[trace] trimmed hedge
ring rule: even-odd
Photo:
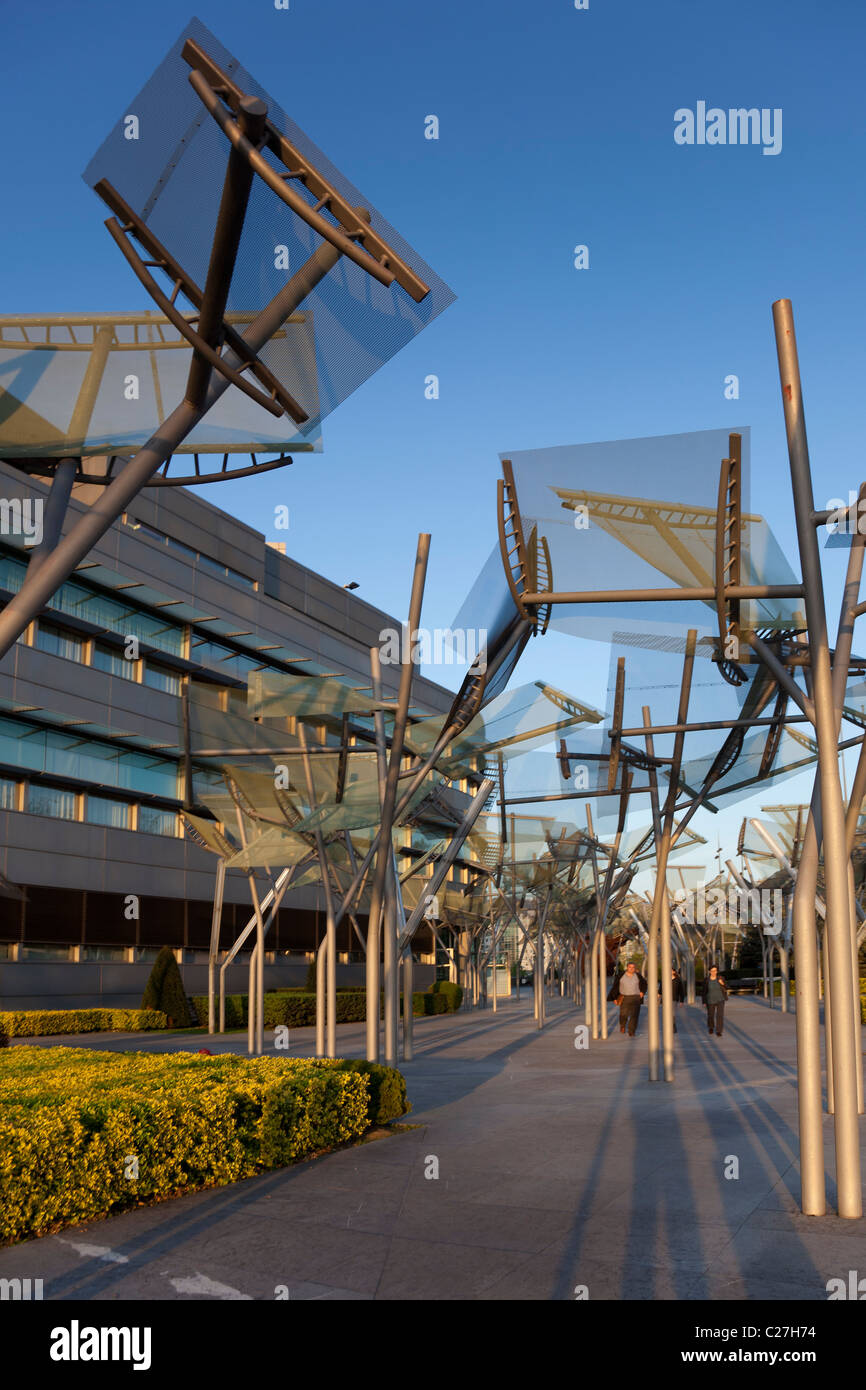
[[[104,1031],[142,1031],[167,1029],[168,1021],[165,1014],[155,1010],[135,1009],[110,1009],[95,1008],[64,1010],[25,1010],[0,1012],[0,1031],[11,1037],[29,1037]]]
[[[227,1184],[356,1140],[371,1126],[406,1113],[405,1083],[399,1072],[369,1063],[268,1058],[103,1052],[86,1049],[25,1047],[6,1050],[0,1056],[0,1242],[9,1243],[194,1189]]]
[[[455,1012],[459,1010],[462,1004],[464,991],[460,985],[446,980],[438,980],[431,987],[431,992],[444,995],[449,1001],[448,1007],[450,1011]]]
[[[264,1026],[286,1025],[290,1027],[314,1026],[316,1021],[316,994],[303,992],[264,993]],[[439,981],[440,986],[444,984],[446,989],[413,993],[413,1016],[422,1016],[456,1011],[462,1001],[462,988]],[[342,992],[338,991],[336,1001],[337,1023],[363,1022],[366,1018],[366,995],[363,989],[353,988]],[[225,997],[225,1028],[241,1028],[247,1025],[248,995],[238,994]],[[208,996],[193,996],[193,1004],[200,1019],[207,1020]],[[384,1006],[380,1003],[380,1018]]]

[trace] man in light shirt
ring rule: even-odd
[[[635,1037],[641,1004],[647,988],[646,980],[638,973],[634,961],[629,961],[624,972],[616,977],[610,996],[618,1003],[620,1012],[620,1032],[625,1033],[627,1028],[629,1037]]]

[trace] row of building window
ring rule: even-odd
[[[133,830],[146,833],[177,837],[183,832],[176,812],[145,804],[128,802],[113,798],[40,783],[19,783],[9,778],[0,778],[0,809],[26,811],[34,815],[77,821],[110,828]]]
[[[65,628],[40,620],[37,625],[33,645],[38,649],[63,658],[85,663],[107,674],[142,683],[149,687],[176,696],[181,693],[183,678],[176,672],[146,659],[131,659],[118,649],[96,641],[89,641]]]
[[[162,618],[74,582],[67,582],[50,599],[50,607],[127,639],[131,637],[169,655],[245,680],[250,672],[268,668],[268,664],[259,657],[244,654],[180,624]],[[0,551],[0,588],[16,594],[20,590],[27,566],[14,556]],[[62,635],[71,659],[82,659],[74,654],[74,642],[83,643],[77,635],[64,630]],[[113,673],[130,676],[129,670],[118,670]],[[111,649],[103,647],[104,660]],[[164,677],[171,673],[161,668]]]
[[[179,799],[179,768],[177,763],[143,751],[139,752],[121,748],[106,741],[85,737],[79,733],[48,729],[25,720],[0,718],[0,763],[32,771],[145,794],[172,800]]]

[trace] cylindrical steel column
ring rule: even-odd
[[[839,1216],[858,1220],[862,1211],[852,983],[845,824],[838,767],[836,724],[819,548],[813,520],[814,502],[791,302],[782,299],[773,305],[774,320],[806,612],[814,706],[823,835],[831,992],[837,1186]]]

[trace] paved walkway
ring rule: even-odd
[[[42,1277],[47,1299],[276,1298],[392,1299],[572,1300],[584,1286],[590,1299],[826,1300],[826,1280],[866,1272],[866,1221],[803,1217],[798,1211],[794,1020],[748,998],[729,1002],[724,1038],[708,1037],[702,1008],[680,1009],[675,1084],[646,1082],[646,1032],[633,1041],[618,1034],[577,1051],[573,1031],[584,1015],[555,999],[545,1031],[535,1032],[527,997],[520,1004],[416,1021],[416,1059],[404,1065],[416,1128],[232,1186],[184,1197],[0,1251],[0,1277]],[[337,1031],[341,1054],[362,1055],[363,1027],[345,1026]],[[110,1046],[166,1047],[165,1040],[111,1037]],[[306,1029],[292,1034],[292,1054],[309,1055],[313,1039]],[[825,1120],[828,1170],[832,1170],[832,1120]],[[213,1047],[243,1050],[243,1038],[213,1041]],[[176,1037],[173,1045],[197,1050],[200,1037]]]

